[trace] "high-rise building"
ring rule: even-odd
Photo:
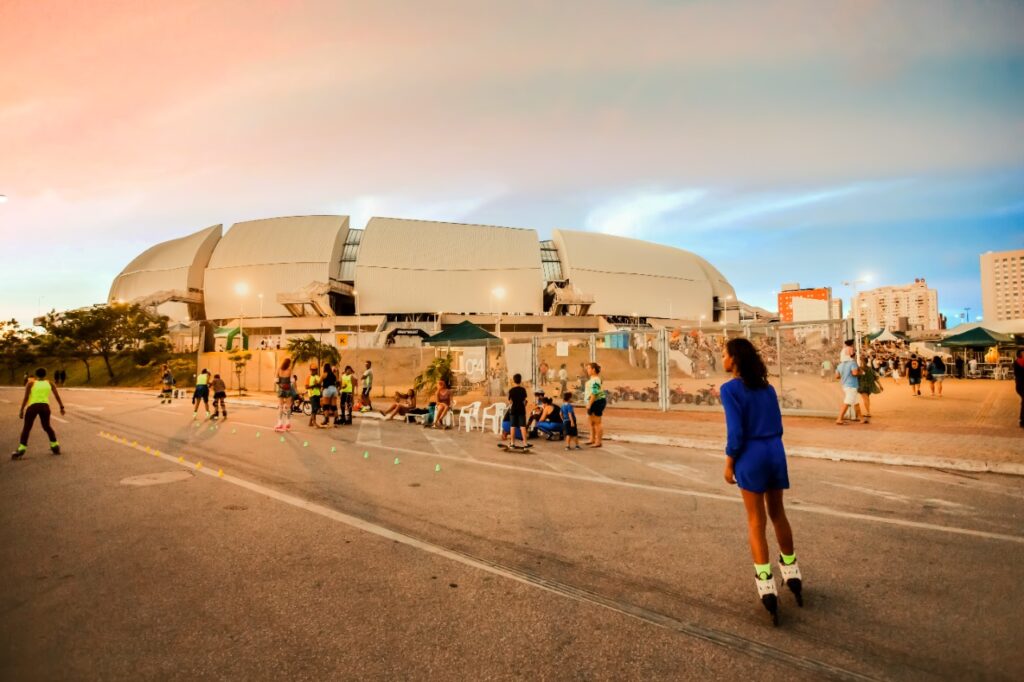
[[[1024,319],[1024,249],[985,253],[980,256],[983,321],[999,321]]]
[[[917,278],[912,284],[882,287],[858,293],[855,299],[854,313],[857,331],[870,332],[887,328],[894,331],[937,330],[941,328],[939,316],[936,290],[928,287],[924,278]]]
[[[791,322],[816,321],[830,319],[838,320],[842,318],[842,299],[832,299],[831,287],[801,288],[798,283],[788,283],[782,285],[781,290],[777,296],[777,302],[780,322]]]

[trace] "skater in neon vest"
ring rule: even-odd
[[[65,408],[56,387],[46,380],[46,371],[43,367],[35,370],[35,379],[27,383],[22,404],[19,411],[19,419],[24,419],[23,427],[19,439],[19,444],[11,458],[15,460],[20,459],[25,453],[27,449],[28,439],[36,418],[39,418],[42,427],[49,437],[49,443],[52,454],[61,455],[60,446],[55,433],[50,424],[51,413],[49,403],[51,393],[58,403],[61,415],[65,415]]]

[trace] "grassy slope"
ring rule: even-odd
[[[110,360],[117,379],[117,386],[126,387],[157,387],[160,382],[160,363],[142,368],[136,365],[130,356],[116,356]],[[85,366],[81,361],[72,360],[65,363],[64,368],[67,372],[67,386],[103,387],[110,386],[110,379],[102,358],[97,357],[90,360],[92,382],[87,384]],[[195,354],[173,355],[170,361],[178,387],[191,386],[196,369]],[[60,363],[54,359],[42,358],[16,369],[14,385],[22,385],[23,375],[28,372],[31,376],[37,367],[45,367],[48,373],[51,378],[54,371],[61,367]],[[10,376],[6,368],[0,368],[0,385],[11,385]]]

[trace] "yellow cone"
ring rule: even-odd
[[[203,466],[201,461],[198,461],[196,464],[196,468],[197,470],[202,468],[202,466]]]
[[[223,478],[224,474],[223,469],[219,469],[218,472],[218,477],[219,477]]]

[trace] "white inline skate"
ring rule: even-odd
[[[773,575],[763,572],[755,575],[755,584],[762,603],[771,616],[773,625],[778,626],[779,622],[778,603],[778,594],[776,585]]]
[[[800,570],[796,560],[791,564],[787,565],[783,563],[781,556],[778,561],[781,577],[783,582],[793,594],[799,608],[803,606],[802,590],[802,579]]]

